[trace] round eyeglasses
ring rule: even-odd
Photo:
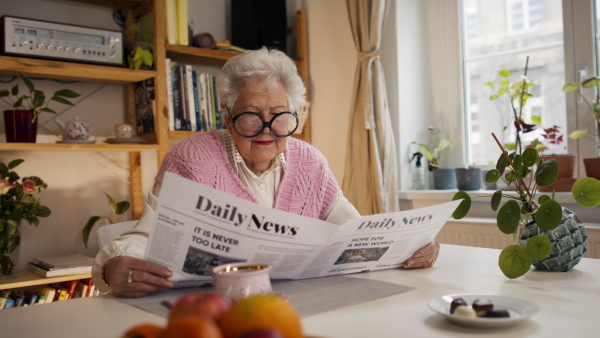
[[[298,117],[296,113],[286,112],[282,112],[275,114],[269,122],[264,122],[259,114],[252,112],[244,112],[234,117],[232,116],[228,106],[227,110],[231,119],[234,129],[240,136],[247,138],[251,138],[260,134],[265,127],[268,127],[271,132],[274,136],[282,138],[292,135],[298,127]]]

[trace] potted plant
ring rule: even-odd
[[[39,226],[39,217],[47,217],[52,213],[49,209],[41,204],[39,200],[32,195],[47,188],[47,185],[41,178],[33,176],[20,178],[18,174],[12,170],[24,161],[23,159],[12,160],[8,165],[0,162],[0,279],[16,277],[17,273],[20,239],[20,225],[23,220],[27,221],[30,225]]]
[[[563,91],[567,93],[575,91],[579,91],[581,97],[587,106],[591,114],[595,121],[596,139],[598,150],[598,155],[600,156],[600,93],[597,87],[600,87],[600,78],[596,77],[592,77],[581,82],[567,84],[563,87]],[[587,176],[600,179],[600,157],[592,158],[583,159],[584,165],[586,169]],[[596,91],[596,97],[591,103],[582,92],[583,88],[594,88]]]
[[[104,193],[108,201],[110,207],[113,213],[112,219],[108,217],[104,216],[92,216],[88,221],[84,227],[82,231],[82,236],[85,247],[87,248],[88,244],[89,236],[93,227],[99,220],[104,219],[107,225],[110,224],[116,223],[118,215],[124,214],[130,207],[130,203],[127,201],[122,201],[117,203],[111,196],[106,193]]]
[[[441,155],[444,150],[449,148],[453,143],[447,139],[441,139],[438,143],[435,149],[431,151],[429,146],[425,144],[416,142],[410,143],[418,145],[427,158],[429,171],[433,172],[434,184],[435,189],[456,189],[456,180],[454,168],[441,168]]]
[[[19,88],[18,84],[13,86],[11,90],[0,90],[0,99],[11,106],[14,110],[4,110],[4,117],[7,142],[12,142],[35,143],[37,134],[37,120],[40,113],[45,112],[56,114],[56,112],[47,106],[53,101],[72,106],[75,106],[68,99],[75,98],[81,95],[71,90],[65,89],[56,91],[48,100],[43,91],[37,90],[31,80],[20,74],[19,76],[25,84],[28,89],[29,93],[20,94]]]
[[[129,53],[127,57],[129,68],[137,70],[143,67],[146,69],[152,69],[156,54],[156,50],[154,44],[146,41],[154,37],[151,32],[139,29],[137,24],[133,23],[130,27],[129,30],[136,33],[136,41],[128,44]]]
[[[560,127],[556,125],[549,128],[543,128],[543,132],[541,135],[543,140],[534,140],[530,146],[535,148],[540,154],[540,158],[546,161],[550,159],[553,159],[557,161],[559,169],[558,176],[556,182],[547,186],[538,186],[539,191],[547,192],[558,191],[570,191],[576,180],[574,177],[575,171],[575,166],[577,158],[576,155],[570,154],[566,154],[566,149],[563,144],[564,140],[564,136],[560,131]],[[573,138],[577,137],[575,132],[568,137]]]
[[[492,183],[502,180],[515,191],[516,195],[506,194],[499,190],[494,193],[491,199],[491,209],[497,212],[497,225],[501,232],[513,235],[513,243],[502,250],[498,262],[501,270],[508,278],[517,278],[528,272],[532,264],[539,269],[551,271],[567,271],[580,261],[587,248],[587,235],[582,221],[570,211],[562,207],[559,201],[555,200],[555,194],[537,196],[540,186],[548,186],[554,183],[558,177],[559,167],[555,159],[542,160],[536,147],[520,147],[521,134],[525,129],[517,127],[517,133],[514,152],[509,153],[494,134],[492,134],[501,151],[494,169],[489,170],[486,175],[486,182]],[[584,178],[577,181],[572,188],[573,197],[578,204],[585,207],[594,207],[600,204],[600,181],[593,178]],[[464,218],[470,210],[471,196],[464,191],[459,191],[452,199],[464,199],[452,215],[456,219]],[[520,121],[523,104],[520,104],[519,111],[515,112],[515,121]],[[526,97],[527,86],[522,84],[520,97]],[[509,200],[500,207],[503,199]],[[566,241],[564,236],[574,236]]]

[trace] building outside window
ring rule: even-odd
[[[533,89],[533,98],[529,99],[523,111],[523,115],[528,122],[535,115],[541,117],[542,125],[533,132],[524,134],[523,144],[528,144],[541,135],[542,129],[557,125],[567,132],[567,122],[565,98],[562,87],[565,83],[563,28],[563,17],[561,0],[507,0],[497,1],[475,0],[461,0],[463,87],[465,118],[466,159],[469,164],[484,164],[496,161],[501,151],[491,135],[493,132],[502,143],[514,142],[516,132],[513,123],[513,114],[506,100],[489,100],[494,91],[485,83],[500,81],[499,70],[508,70],[512,73],[511,82],[521,81],[528,58],[527,77],[537,85]],[[565,150],[568,144],[564,142]],[[473,32],[474,26],[478,31]]]

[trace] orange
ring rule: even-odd
[[[216,321],[223,334],[224,338],[235,338],[250,331],[259,330],[269,330],[278,332],[285,338],[304,338],[300,317],[295,308],[288,302],[279,296],[272,294],[255,294],[243,299],[232,305],[230,309]]]
[[[182,316],[175,318],[169,320],[166,329],[161,337],[162,338],[223,338],[223,337],[216,324],[213,320],[205,317],[193,315],[189,315],[187,316]]]
[[[165,328],[154,324],[139,324],[129,329],[123,336],[123,338],[151,338],[160,337],[165,330]]]

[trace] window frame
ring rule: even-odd
[[[436,22],[436,26],[432,31],[458,32],[454,34],[444,34],[443,50],[435,53],[446,56],[446,58],[430,58],[432,68],[445,70],[444,78],[452,79],[453,85],[445,88],[435,87],[431,89],[443,91],[435,94],[443,97],[445,102],[452,102],[457,97],[461,98],[460,109],[446,111],[446,119],[460,121],[461,128],[449,128],[447,132],[450,139],[454,140],[453,158],[462,158],[462,162],[455,165],[460,166],[466,165],[466,147],[465,142],[468,138],[466,126],[468,112],[465,107],[466,98],[464,89],[467,85],[463,78],[461,46],[460,20],[462,12],[460,8],[462,1],[456,0],[445,4],[444,18],[439,17],[439,11],[428,11],[428,22]],[[566,83],[581,81],[580,72],[586,70],[589,77],[597,73],[595,53],[593,0],[562,0],[564,33],[565,75]],[[594,131],[588,127],[594,123],[593,118],[583,102],[578,102],[576,94],[566,94],[567,127],[568,133],[580,129],[588,129],[588,138],[569,141],[568,152],[578,156],[578,169],[579,177],[585,177],[585,169],[583,165],[583,158],[598,157],[595,142],[590,142],[594,137]],[[448,64],[448,59],[457,60],[458,71],[443,66]],[[586,98],[593,100],[593,93],[588,91]],[[433,41],[437,38],[432,36]]]

